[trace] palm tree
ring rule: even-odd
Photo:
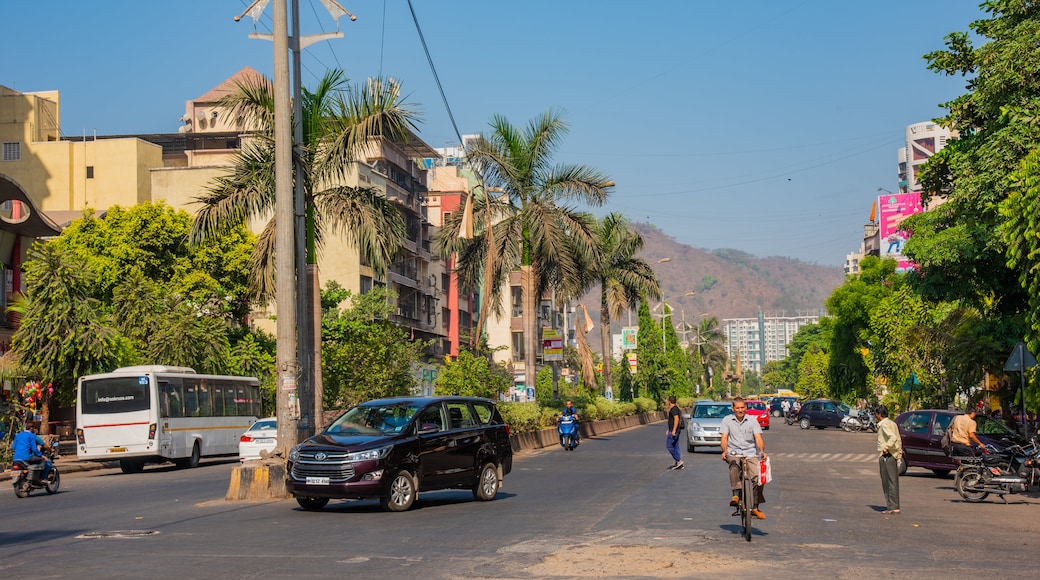
[[[405,239],[405,227],[399,211],[384,193],[375,188],[342,185],[351,165],[363,157],[373,140],[381,137],[398,142],[407,141],[419,118],[404,102],[397,81],[374,78],[359,86],[347,86],[343,71],[328,70],[313,91],[302,89],[302,113],[303,143],[294,143],[294,155],[302,159],[303,174],[293,176],[304,183],[307,217],[307,260],[311,287],[317,287],[316,257],[327,235],[340,233],[357,246],[362,259],[381,277]],[[250,260],[253,276],[250,282],[251,299],[262,303],[271,300],[275,290],[274,235],[274,103],[272,83],[266,77],[257,82],[239,84],[237,93],[220,100],[226,119],[242,119],[254,132],[238,154],[231,172],[214,180],[206,192],[197,199],[201,206],[189,236],[196,243],[244,222],[267,220]],[[320,400],[320,339],[314,343],[315,393]],[[315,313],[314,328],[320,328],[320,307],[313,303],[308,311]],[[315,301],[317,293],[312,291],[307,299]]]
[[[568,128],[558,112],[548,111],[522,130],[514,126],[498,114],[492,119],[490,136],[480,136],[469,148],[466,160],[484,180],[485,192],[481,197],[471,196],[468,202],[474,204],[472,214],[480,232],[473,240],[459,239],[458,233],[463,211],[454,214],[438,240],[438,249],[443,256],[458,255],[457,266],[460,279],[467,288],[477,288],[484,276],[491,276],[490,295],[483,296],[501,313],[501,293],[509,272],[519,268],[521,277],[524,342],[525,384],[535,385],[535,360],[539,298],[548,290],[562,286],[565,280],[577,278],[585,261],[577,256],[593,254],[597,248],[592,217],[565,204],[579,202],[594,206],[602,205],[614,183],[597,170],[581,165],[553,164],[553,156]]]
[[[602,353],[605,361],[610,361],[612,349],[611,320],[621,317],[623,313],[635,308],[641,296],[659,300],[661,296],[659,283],[650,265],[636,255],[645,246],[642,237],[630,228],[626,217],[619,213],[610,213],[597,222],[594,230],[598,250],[593,254],[594,260],[586,264],[577,282],[578,286],[576,294],[580,296],[597,284],[600,290],[600,305],[599,314]],[[604,387],[612,392],[612,364],[604,363],[603,368]]]
[[[705,392],[710,392],[712,375],[726,368],[727,358],[724,344],[725,336],[720,327],[717,317],[701,318],[699,325],[694,331],[694,336],[691,346],[698,361],[704,370],[704,377]]]

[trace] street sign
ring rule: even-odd
[[[1003,369],[1005,371],[1010,371],[1021,372],[1025,369],[1031,368],[1037,366],[1037,361],[1034,355],[1029,351],[1024,342],[1019,342],[1013,350]]]
[[[562,333],[558,330],[550,328],[542,328],[542,347],[543,361],[549,362],[552,361],[563,361],[563,338]]]
[[[633,350],[637,348],[637,341],[638,327],[623,327],[621,333],[621,346],[623,350]]]
[[[916,373],[912,372],[903,384],[902,386],[902,390],[907,391],[911,391],[920,390],[921,386],[916,376]]]

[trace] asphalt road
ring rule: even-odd
[[[752,543],[744,542],[728,502],[726,469],[717,452],[685,453],[686,470],[668,471],[663,422],[588,440],[573,453],[554,448],[519,455],[496,501],[475,502],[468,490],[424,493],[412,511],[398,514],[381,512],[377,501],[335,502],[321,512],[302,512],[293,501],[223,502],[233,462],[206,461],[194,471],[151,466],[142,473],[126,475],[112,469],[66,475],[59,494],[17,499],[9,488],[0,495],[0,574],[27,577],[132,578],[347,577],[500,578],[591,577],[676,578],[692,577],[849,578],[887,576],[931,578],[998,574],[1003,577],[1034,577],[1040,499],[1036,492],[978,504],[963,503],[952,488],[952,478],[937,478],[927,471],[912,469],[902,480],[902,515],[885,516],[872,434],[809,430],[778,424],[765,433],[776,482],[767,487],[766,520],[758,522]]]

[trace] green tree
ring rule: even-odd
[[[828,378],[829,355],[818,347],[812,346],[801,358],[798,369],[798,379],[796,383],[797,391],[800,395],[811,399],[822,398],[829,398],[832,391],[829,387]]]
[[[843,398],[867,398],[872,390],[872,384],[868,380],[869,371],[862,352],[868,347],[868,330],[872,313],[883,298],[891,294],[893,287],[903,284],[903,276],[895,273],[895,260],[868,256],[861,261],[861,273],[849,276],[844,285],[835,290],[826,302],[827,311],[835,318],[829,353],[828,379],[833,395]],[[885,372],[886,368],[876,369]]]
[[[954,32],[945,37],[946,48],[925,55],[930,69],[940,74],[965,76],[967,92],[942,106],[949,112],[936,122],[959,131],[960,137],[951,141],[925,165],[921,175],[925,196],[941,196],[945,203],[904,222],[913,233],[904,250],[919,266],[910,276],[911,282],[926,300],[956,302],[959,306],[974,308],[1005,326],[1000,336],[1013,336],[1029,306],[1029,294],[1020,277],[1030,263],[1022,261],[1032,243],[1023,233],[1036,230],[1027,226],[1034,217],[1028,197],[1008,196],[1018,184],[1013,173],[1040,142],[1040,123],[1035,122],[1040,101],[1035,63],[1040,59],[1040,6],[1019,0],[989,0],[980,6],[987,16],[969,24],[972,32]],[[1003,346],[1009,353],[1017,338]],[[1011,215],[1022,219],[1005,224]],[[973,35],[983,41],[975,47]]]
[[[455,212],[438,238],[438,251],[444,257],[458,254],[457,269],[463,286],[474,290],[489,275],[491,283],[490,296],[483,297],[500,312],[502,290],[510,272],[519,269],[522,287],[525,385],[535,385],[537,341],[539,337],[538,304],[548,290],[562,287],[563,283],[578,276],[586,257],[597,250],[594,228],[591,217],[568,206],[575,202],[595,206],[602,205],[614,184],[603,174],[586,166],[554,163],[553,157],[568,128],[559,113],[549,111],[523,129],[513,126],[504,116],[494,116],[490,134],[480,136],[467,151],[467,160],[483,178],[486,186],[497,195],[470,196],[471,212],[480,232],[473,240],[458,238],[460,224],[466,212]]]
[[[712,388],[713,380],[721,380],[723,373],[727,367],[728,361],[725,348],[725,336],[720,327],[717,317],[712,316],[701,319],[698,325],[694,330],[691,347],[691,351],[699,369],[700,374],[698,381],[703,380],[703,386],[702,393],[707,394],[713,392]]]
[[[619,318],[638,304],[640,296],[660,300],[660,286],[653,270],[648,263],[636,256],[644,247],[642,236],[631,229],[627,218],[619,213],[610,213],[597,222],[594,229],[597,251],[589,255],[593,259],[581,269],[579,276],[574,279],[577,286],[576,294],[583,294],[591,288],[598,286],[600,293],[599,325],[600,329],[601,351],[608,360],[613,349],[611,330],[611,320]],[[603,376],[605,389],[613,390],[612,364],[604,364]]]
[[[12,339],[12,347],[24,367],[35,375],[43,384],[50,383],[55,387],[59,402],[68,406],[74,400],[76,379],[85,374],[110,370],[114,363],[116,334],[106,320],[100,302],[90,294],[96,283],[95,275],[86,261],[55,243],[41,242],[30,248],[24,267],[26,290],[19,308],[22,315],[21,322]],[[43,413],[45,420],[49,412],[49,395],[43,398]]]
[[[463,349],[455,360],[449,362],[442,368],[436,381],[435,392],[440,395],[455,395],[481,397],[497,399],[511,387],[512,379],[504,365],[497,363],[490,363],[486,357],[476,356],[467,350]]]
[[[343,408],[375,398],[410,395],[417,384],[412,369],[420,360],[429,343],[424,341],[411,341],[407,332],[390,321],[392,292],[378,286],[367,294],[351,296],[349,309],[333,308],[325,312],[322,322],[322,355],[325,392],[324,405],[326,409]]]

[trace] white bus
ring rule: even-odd
[[[123,473],[140,472],[146,463],[173,461],[180,467],[195,467],[203,456],[233,455],[238,453],[239,437],[262,415],[260,384],[257,378],[196,374],[192,368],[154,365],[120,368],[110,373],[85,376],[79,379],[76,399],[77,421],[77,456],[82,461],[119,461]]]

